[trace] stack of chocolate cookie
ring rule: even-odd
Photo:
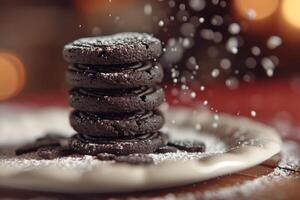
[[[155,59],[159,57],[161,53],[161,41],[145,33],[120,33],[114,35],[108,36],[85,38],[79,39],[65,46],[63,52],[64,58],[71,63],[67,72],[66,78],[73,88],[70,92],[69,98],[70,104],[75,110],[70,114],[70,123],[77,133],[71,138],[70,147],[75,151],[82,154],[97,155],[100,153],[108,153],[118,155],[126,155],[136,153],[153,153],[159,148],[167,143],[165,136],[159,130],[165,121],[162,115],[156,108],[164,101],[164,94],[162,88],[156,85],[161,82],[163,77],[163,71],[161,66],[155,63]]]

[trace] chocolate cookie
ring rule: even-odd
[[[164,121],[163,115],[158,111],[150,111],[141,113],[129,114],[102,114],[98,113],[83,112],[75,110],[71,113],[70,118],[70,122],[75,131],[80,133],[102,137],[119,137],[139,135],[158,131],[163,125]]]
[[[48,134],[43,137],[36,139],[37,140],[30,143],[28,143],[16,149],[15,153],[16,155],[20,155],[37,151],[39,148],[44,147],[56,147],[67,148],[68,146],[68,138],[64,136],[56,134]]]
[[[204,143],[199,141],[180,140],[169,140],[168,143],[169,146],[172,146],[178,148],[180,150],[190,152],[204,152],[206,147]]]
[[[117,139],[105,138],[93,137],[85,135],[79,134],[74,135],[71,139],[70,143],[70,147],[76,152],[80,154],[94,155],[98,155],[100,153],[108,153],[118,155],[125,155],[137,153],[152,153],[156,151],[160,147],[167,143],[166,139],[162,133],[158,132],[147,134],[123,139],[119,138]]]
[[[130,113],[134,112],[150,110],[154,109],[160,105],[164,100],[164,93],[162,89],[158,87],[154,87],[150,88],[143,88],[132,90],[133,89],[121,90],[99,90],[91,89],[75,88],[70,91],[69,100],[71,106],[78,110],[83,111],[89,112],[112,113]]]
[[[116,89],[137,88],[143,86],[149,86],[157,84],[161,82],[163,77],[163,72],[162,67],[158,64],[153,64],[149,62],[144,63],[140,63],[125,65],[118,66],[112,65],[114,66],[92,65],[74,64],[69,67],[66,76],[67,81],[74,87],[90,88],[105,89]]]
[[[130,154],[132,155],[120,156],[116,157],[115,160],[116,162],[120,163],[124,163],[134,165],[144,165],[153,164],[154,162],[153,158],[146,154]]]
[[[107,36],[83,38],[76,40],[66,45],[63,50],[63,55],[66,60],[71,63],[92,64],[100,64],[105,65],[120,64],[141,62],[158,58],[161,54],[161,49],[162,49],[160,40],[151,36],[151,35],[144,33],[137,33],[125,32]]]
[[[114,161],[119,163],[123,163],[135,165],[143,165],[152,164],[154,163],[153,158],[146,154],[137,154],[121,155],[117,156],[119,155],[104,153],[99,153],[101,154],[97,154],[97,159],[101,160],[102,161]]]
[[[114,154],[104,153],[101,153],[97,154],[97,159],[101,160],[102,161],[109,161],[114,160],[117,156]]]
[[[175,147],[171,146],[166,145],[168,146],[163,146],[158,149],[157,149],[155,153],[173,153],[178,151],[179,150]]]
[[[63,157],[70,156],[72,153],[73,152],[69,150],[59,146],[44,146],[46,147],[42,147],[37,150],[37,156],[42,159],[52,160],[55,159]]]

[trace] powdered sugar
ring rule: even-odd
[[[214,199],[234,199],[238,197],[248,197],[250,198],[253,194],[263,190],[267,186],[276,183],[284,179],[293,178],[289,176],[292,172],[282,168],[287,168],[295,170],[299,169],[300,157],[300,146],[296,142],[288,141],[283,143],[282,152],[282,159],[277,167],[270,173],[264,176],[255,179],[250,181],[247,181],[241,184],[236,184],[236,185],[215,190],[202,193],[188,193],[180,194],[175,196],[174,194],[169,194],[161,198],[162,199],[207,199],[205,200]]]
[[[57,167],[61,169],[89,170],[95,168],[100,165],[111,163],[114,161],[101,161],[96,159],[92,156],[74,157],[65,157],[52,160],[39,160],[31,154],[24,156],[17,157],[13,156],[14,148],[7,150],[0,150],[0,167],[12,167],[16,169],[29,170],[38,169],[46,167]],[[155,154],[150,154],[156,164],[166,160],[170,161],[183,160],[198,159],[207,156],[223,152],[225,149],[224,143],[219,143],[218,139],[208,135],[203,135],[197,138],[203,139],[202,141],[207,145],[215,146],[218,148],[208,148],[208,151],[204,153],[191,153],[187,152],[179,151],[175,153]]]
[[[68,123],[68,110],[60,108],[32,109],[9,107],[10,112],[0,112],[0,145],[11,146],[33,140],[48,132],[57,132],[66,135],[71,135],[73,132]],[[77,157],[68,157],[51,160],[37,160],[35,156],[29,155],[18,157],[14,157],[14,148],[0,148],[0,167],[12,167],[27,170],[37,169],[52,166],[56,166],[65,169],[71,169],[88,170],[103,164],[111,163],[107,161],[100,161],[91,156]],[[167,127],[162,130],[168,133],[172,139],[183,140],[201,141],[205,143],[206,147],[206,153],[191,153],[180,151],[175,153],[155,154],[151,154],[155,163],[158,163],[167,160],[187,160],[201,158],[210,155],[224,152],[226,149],[226,145],[218,138],[212,134],[202,133],[194,129]],[[8,107],[0,107],[1,110],[8,109]]]
[[[283,145],[282,152],[281,150],[282,158],[282,159],[279,164],[279,167],[289,169],[295,170],[299,170],[300,168],[300,146],[298,143],[291,141],[286,141]]]
[[[215,154],[222,153],[227,150],[226,149],[226,145],[218,138],[210,134],[197,131],[193,129],[183,128],[174,128],[168,127],[170,128],[165,128],[164,131],[168,133],[172,133],[170,135],[171,139],[182,140],[201,141],[205,143],[206,149],[207,150],[203,153],[192,153],[180,151],[180,152],[173,153],[157,154],[153,154],[151,155],[155,162],[156,163],[167,160],[185,160],[201,158],[211,155]]]
[[[136,171],[131,168],[126,168],[126,173],[118,168],[114,168],[110,161],[100,161],[91,156],[77,157],[69,157],[50,160],[37,160],[34,156],[29,154],[18,157],[14,156],[14,150],[16,143],[26,142],[34,139],[50,131],[56,131],[68,135],[74,133],[68,124],[68,110],[59,108],[36,109],[10,109],[8,115],[0,114],[0,131],[5,134],[0,134],[0,174],[5,177],[7,174],[7,169],[14,169],[12,173],[19,173],[25,175],[20,171],[47,168],[52,166],[59,169],[76,172],[77,176],[81,170],[85,174],[91,171],[93,175],[89,178],[95,177],[94,171],[98,173],[97,183],[104,186],[108,183],[102,177],[107,173],[104,171],[125,174],[132,173],[130,176],[136,177],[139,181],[147,171],[149,179],[158,173],[157,177],[154,177],[152,181],[160,180],[165,173],[170,175],[164,177],[165,184],[174,179],[169,180],[170,177],[176,176],[180,167],[186,168],[186,164],[189,163],[188,168],[184,175],[190,174],[192,178],[197,174],[200,169],[196,161],[187,161],[191,159],[198,159],[207,156],[218,154],[225,153],[222,159],[226,155],[228,150],[234,150],[249,146],[256,147],[255,142],[246,142],[249,135],[251,140],[258,136],[258,132],[264,132],[264,138],[267,134],[274,137],[271,144],[275,141],[281,142],[276,137],[276,132],[274,133],[269,129],[259,124],[253,123],[244,119],[233,118],[228,116],[222,116],[217,120],[221,125],[213,130],[209,124],[211,115],[208,113],[202,113],[201,116],[193,117],[195,123],[205,119],[209,119],[200,124],[211,128],[199,130],[192,122],[187,126],[172,125],[171,123],[162,131],[170,133],[171,138],[183,140],[203,141],[207,147],[206,153],[195,153],[179,152],[155,155],[151,155],[156,163],[167,160],[182,160],[186,161],[180,165],[180,162],[173,162],[178,165],[158,168],[160,165],[154,166],[148,170],[145,168]],[[200,197],[206,199],[213,199],[227,197],[234,197],[237,193],[241,193],[245,196],[250,195],[252,190],[256,190],[267,182],[275,181],[287,177],[288,173],[280,168],[276,168],[273,173],[255,180],[231,187],[227,187],[213,192],[180,194],[179,196],[183,199],[189,198],[196,199]],[[290,163],[288,154],[291,152],[296,156],[299,149],[296,152],[293,144],[289,144],[286,148],[284,143],[284,150],[287,156],[283,156],[284,160],[280,163],[281,167],[288,166],[289,168],[294,167],[300,162],[293,159],[294,163]],[[180,125],[180,118],[187,118],[190,112],[186,110],[172,115]],[[254,128],[254,132],[235,131],[235,124],[240,125],[236,128],[246,130],[248,126]],[[30,179],[39,174],[29,173],[24,176]],[[53,176],[57,176],[55,171],[43,171],[45,176],[51,172]],[[54,188],[59,189],[56,186],[59,182],[55,181]],[[135,184],[127,179],[126,186],[130,183]],[[229,142],[229,147],[222,141]],[[173,196],[173,194],[165,197],[167,199]],[[0,111],[8,107],[0,107]],[[155,169],[155,174],[153,174],[151,169]],[[218,128],[219,134],[214,133]],[[248,133],[247,137],[242,133]],[[107,164],[110,167],[102,167]],[[92,170],[99,167],[100,170]],[[172,170],[172,176],[168,172]],[[117,175],[116,180],[121,179]],[[40,181],[48,181],[48,179],[44,179]],[[223,140],[218,139],[221,135]],[[202,131],[206,129],[209,133]],[[205,166],[202,173],[206,170]],[[230,173],[235,172],[232,169]],[[247,162],[246,158],[243,162]],[[161,170],[159,174],[157,170]],[[79,186],[83,190],[82,185]],[[111,190],[119,190],[117,188]],[[6,146],[1,148],[4,144]],[[90,181],[94,184],[93,180]]]

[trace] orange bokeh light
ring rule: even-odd
[[[1,53],[0,51],[0,100],[4,100],[14,96],[18,94],[24,86],[26,77],[25,72],[24,66],[20,60],[14,55],[9,53]]]
[[[237,12],[244,17],[249,19],[256,20],[260,20],[268,17],[272,15],[277,9],[280,3],[280,1],[278,0],[235,0],[234,3],[234,7]]]
[[[281,9],[284,20],[294,27],[299,29],[300,27],[300,1],[298,0],[284,0],[282,3],[282,9]]]

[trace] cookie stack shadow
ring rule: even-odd
[[[97,155],[100,153],[106,153],[118,155],[127,155],[137,153],[152,153],[167,143],[166,136],[159,131],[165,122],[162,114],[157,108],[164,100],[164,91],[157,85],[162,81],[163,75],[162,67],[154,61],[161,55],[161,42],[157,39],[147,34],[135,33],[120,33],[111,36],[107,36],[86,38],[79,39],[65,46],[63,52],[64,57],[70,64],[66,76],[67,81],[72,87],[69,94],[69,100],[70,104],[74,109],[70,115],[70,124],[77,133],[70,139],[70,146],[76,153],[91,155]]]

